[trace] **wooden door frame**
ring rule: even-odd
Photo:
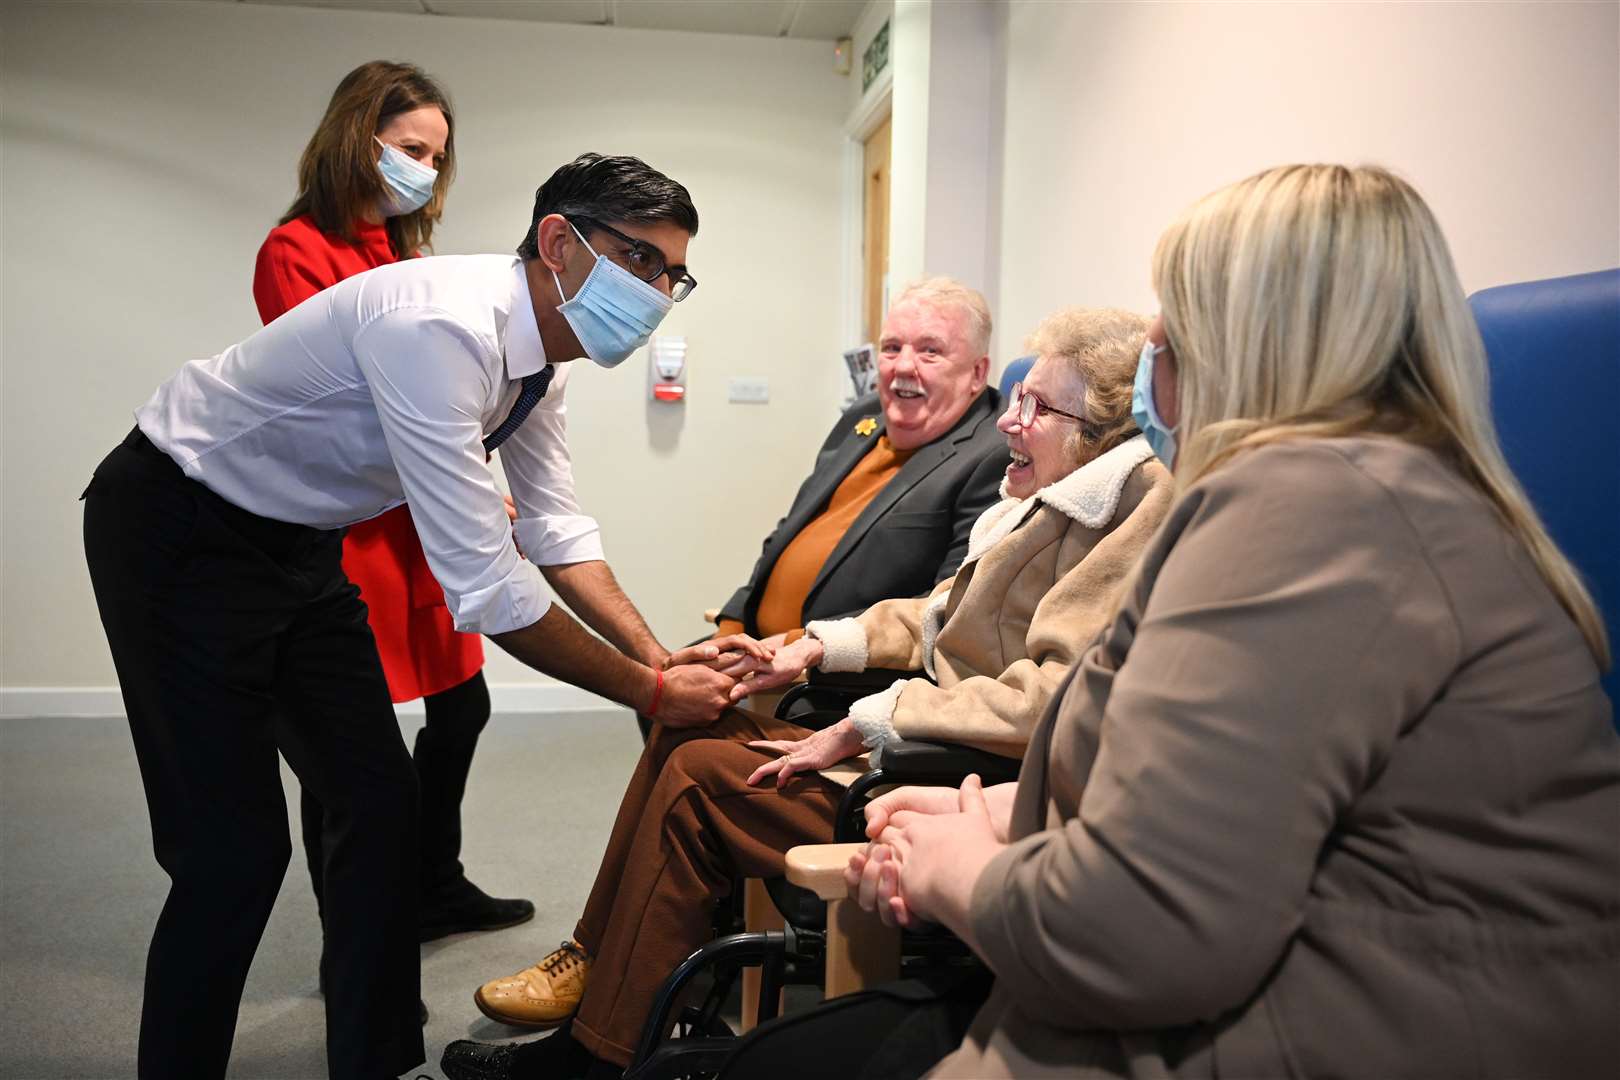
[[[841,348],[851,348],[866,342],[864,327],[863,257],[864,217],[864,143],[892,113],[892,78],[883,81],[845,121],[843,147],[843,201],[841,229],[841,247],[842,309],[840,322]]]

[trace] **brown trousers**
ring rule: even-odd
[[[606,851],[574,938],[593,958],[583,999],[572,1025],[573,1036],[596,1056],[622,1066],[629,1063],[660,986],[682,960],[712,936],[712,913],[718,899],[730,893],[734,877],[771,877],[783,874],[786,850],[798,844],[830,842],[842,786],[814,774],[795,777],[779,792],[772,781],[760,787],[746,786],[748,774],[775,754],[743,745],[753,739],[803,739],[810,731],[754,713],[732,708],[710,727],[677,730],[655,725],[627,788]]]

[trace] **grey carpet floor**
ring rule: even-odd
[[[0,1076],[9,1080],[111,1080],[133,1076],[145,948],[168,884],[153,859],[145,803],[127,728],[121,720],[0,720]],[[628,711],[495,717],[481,740],[464,807],[464,860],[471,878],[493,895],[530,897],[538,906],[534,921],[497,933],[457,936],[422,946],[422,992],[432,1014],[424,1033],[429,1063],[408,1075],[440,1076],[437,1060],[446,1043],[457,1038],[502,1039],[515,1033],[482,1018],[470,998],[479,983],[530,964],[572,932],[641,740]],[[291,812],[294,856],[246,985],[229,1076],[257,1080],[311,1080],[324,1076],[324,1015],[316,984],[320,933],[298,836],[298,814]],[[284,767],[288,804],[296,810],[296,785]],[[421,721],[404,720],[407,746]]]

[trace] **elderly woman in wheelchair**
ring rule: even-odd
[[[1087,641],[1103,626],[1125,578],[1171,503],[1170,477],[1136,429],[1130,406],[1132,381],[1148,321],[1125,311],[1075,309],[1045,319],[1029,342],[1038,359],[998,423],[1012,450],[1001,501],[979,518],[962,568],[929,596],[885,601],[855,618],[810,623],[804,638],[776,641],[771,661],[723,658],[718,662],[750,667],[749,687],[764,689],[787,683],[811,665],[834,673],[878,668],[924,672],[855,702],[846,717],[819,732],[734,707],[706,729],[654,728],[625,794],[601,867],[573,939],[536,965],[480,987],[474,1001],[490,1018],[526,1028],[568,1027],[549,1038],[521,1045],[454,1042],[441,1063],[450,1078],[617,1076],[631,1059],[664,977],[712,934],[713,909],[737,876],[780,877],[787,848],[831,840],[843,785],[819,771],[902,739],[943,738],[1012,758],[1019,757],[1036,722]]]

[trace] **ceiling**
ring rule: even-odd
[[[222,0],[220,1],[467,18],[500,19],[807,39],[834,40],[849,36],[868,0]]]

